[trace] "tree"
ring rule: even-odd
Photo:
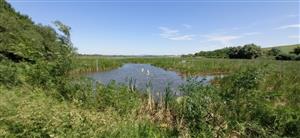
[[[197,53],[194,54],[194,56],[200,56],[208,58],[228,58],[228,53],[227,55],[229,48],[221,48],[223,49],[219,49],[212,51],[201,51]]]
[[[241,58],[241,52],[240,54],[241,47],[239,46],[237,47],[230,47],[228,53],[229,58]]]
[[[13,9],[11,5],[4,0],[0,0],[0,61],[2,66],[0,72],[5,72],[8,74],[13,74],[14,68],[18,68],[14,64],[22,62],[22,64],[26,64],[26,68],[19,68],[18,71],[23,77],[21,78],[26,78],[27,80],[22,79],[29,82],[33,84],[41,84],[46,86],[50,83],[58,84],[61,83],[61,78],[65,78],[72,66],[72,60],[75,54],[75,50],[72,45],[70,31],[71,28],[59,21],[55,21],[54,24],[56,25],[57,29],[52,28],[52,27],[34,23],[29,16],[23,15]],[[8,62],[10,64],[4,64],[4,62]]]
[[[262,51],[260,47],[254,44],[247,44],[246,46],[245,44],[241,50],[242,53],[241,54],[245,57],[243,58],[251,59],[256,58],[262,55]]]
[[[262,51],[260,47],[254,44],[249,44],[245,45],[243,47],[239,46],[237,47],[233,47],[229,48],[228,53],[229,58],[247,59],[251,59],[256,58],[262,55]]]
[[[300,53],[300,47],[299,46],[295,48],[294,49],[293,53],[296,53],[294,54],[299,55]]]
[[[281,53],[281,50],[277,48],[271,48],[271,49],[267,51],[267,55],[272,56],[276,56]]]

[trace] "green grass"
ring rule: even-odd
[[[135,97],[129,93],[122,95],[107,93],[110,88],[99,90],[99,93],[104,94],[111,94],[106,96],[105,104],[101,98],[105,97],[103,94],[98,100],[97,106],[103,105],[100,107],[93,107],[93,105],[87,105],[94,102],[94,97],[84,101],[82,100],[83,96],[79,97],[74,97],[73,101],[61,101],[50,95],[56,93],[54,90],[46,90],[37,88],[33,88],[30,86],[23,86],[10,89],[0,87],[0,137],[137,137],[170,137],[173,132],[166,128],[162,128],[157,124],[152,122],[145,116],[142,115],[136,116],[138,107],[127,106],[133,103],[126,103],[127,99]],[[122,111],[120,114],[119,110],[126,109],[127,113]],[[136,98],[134,102],[138,102],[140,100]],[[90,91],[81,91],[85,93]],[[126,99],[121,96],[127,96]],[[110,100],[109,96],[113,96]],[[119,89],[120,87],[114,87]]]
[[[298,47],[299,45],[300,47],[300,44],[297,44],[293,45],[289,45],[277,46],[265,48],[262,49],[266,50],[266,51],[271,49],[272,48],[276,48],[280,49],[283,53],[288,54],[294,50],[294,48]]]
[[[285,62],[267,59],[250,60],[244,59],[223,59],[201,58],[195,58],[163,57],[137,57],[125,58],[127,57],[119,58],[91,57],[93,58],[84,57],[86,58],[78,58],[77,67],[83,68],[87,71],[91,70],[94,71],[96,70],[96,63],[97,59],[100,63],[98,68],[110,69],[119,67],[123,64],[130,63],[136,63],[149,64],[170,70],[176,71],[183,75],[191,75],[214,74],[226,74],[234,72],[246,67],[253,66],[257,67],[262,66],[274,66],[280,70],[281,66],[290,65],[295,65],[293,66],[300,65],[300,62]]]
[[[235,136],[242,137],[295,137],[299,135],[300,129],[300,92],[300,62],[294,61],[280,61],[264,59],[248,60],[215,59],[197,58],[145,57],[93,57],[85,56],[76,58],[73,73],[78,74],[96,70],[96,63],[98,59],[98,71],[104,71],[117,68],[127,63],[137,63],[150,64],[186,75],[213,74],[227,74],[224,78],[217,78],[212,85],[204,86],[192,80],[181,88],[185,95],[181,97],[173,97],[169,94],[162,97],[162,101],[155,103],[149,94],[131,89],[127,86],[121,86],[113,83],[106,86],[99,84],[93,89],[91,80],[74,78],[68,80],[61,86],[49,85],[41,87],[29,85],[25,82],[16,86],[8,88],[0,85],[0,137],[231,137]]]

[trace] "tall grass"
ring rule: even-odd
[[[187,75],[225,73],[227,74],[222,78],[217,78],[212,85],[203,85],[199,81],[192,79],[180,88],[183,95],[175,98],[171,90],[167,88],[165,94],[161,95],[159,100],[154,100],[150,83],[147,92],[140,92],[136,90],[134,80],[127,86],[118,85],[113,82],[107,85],[96,83],[88,79],[70,79],[60,86],[48,86],[49,88],[34,86],[27,83],[13,87],[0,86],[0,137],[128,137],[296,137],[300,135],[300,85],[299,62],[287,62],[268,60],[236,60],[218,59],[186,58],[100,58],[80,57],[73,73],[81,73],[95,70],[95,61],[98,60],[98,71],[116,68],[127,63],[143,63],[150,64],[164,68],[174,70]],[[64,96],[60,95],[63,90]]]
[[[183,75],[194,75],[217,74],[225,74],[232,73],[238,71],[242,68],[264,66],[270,68],[273,70],[284,72],[287,66],[291,66],[295,69],[300,69],[300,62],[294,61],[279,61],[267,59],[250,60],[244,59],[224,59],[190,58],[185,58],[173,57],[175,58],[167,57],[129,57],[111,58],[99,57],[79,57],[77,66],[79,69],[77,70],[84,70],[85,67],[85,71],[96,71],[96,64],[95,64],[98,59],[100,65],[103,70],[116,68],[122,65],[122,64],[131,63],[150,64],[170,70],[176,71]]]
[[[75,59],[74,69],[71,72],[71,74],[78,74],[90,72],[104,71],[119,67],[120,66],[123,64],[118,60],[113,58],[109,58],[101,57],[102,58],[96,57],[92,57],[86,56],[88,57],[80,56]]]

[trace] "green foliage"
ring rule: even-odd
[[[11,87],[17,85],[19,83],[20,83],[18,76],[18,71],[16,67],[16,65],[9,63],[11,62],[4,61],[0,61],[0,84],[2,84],[8,87]]]
[[[141,100],[138,93],[134,91],[132,91],[125,86],[119,86],[114,83],[110,83],[109,85],[103,87],[103,85],[101,88],[101,85],[97,87],[98,91],[103,91],[100,93],[96,93],[96,98],[95,96],[96,101],[96,105],[97,109],[102,110],[103,110],[109,107],[113,108],[119,113],[123,115],[127,113],[133,109],[137,109],[139,106],[141,102]]]
[[[212,51],[206,51],[208,52],[202,51],[197,53],[196,52],[194,56],[199,56],[209,58],[227,58],[244,59],[251,59],[256,58],[262,55],[262,49],[258,46],[254,44],[249,44],[242,46],[225,48]]]
[[[263,48],[264,51],[268,51],[273,48],[279,49],[283,54],[288,54],[292,52],[293,52],[293,51],[296,47],[300,46],[300,44],[295,44],[293,45],[287,45],[277,46],[273,47]]]
[[[201,51],[197,53],[194,54],[194,56],[199,56],[209,58],[228,58],[228,54],[227,53],[229,52],[229,48],[222,48],[224,49],[220,49],[212,51]]]
[[[47,87],[59,84],[63,81],[62,78],[67,76],[72,68],[72,62],[75,52],[70,39],[70,27],[67,26],[58,21],[55,22],[58,28],[64,34],[59,34],[53,28],[34,23],[28,16],[18,13],[5,1],[1,0],[0,3],[0,51],[0,60],[6,60],[3,62],[12,62],[8,64],[2,64],[0,71],[6,73],[1,76],[1,79],[5,80],[5,77],[11,77],[20,80],[8,81],[4,83],[12,83],[9,85],[16,85],[15,81],[24,81],[33,85],[42,85]],[[18,70],[18,73],[24,77],[25,79],[12,76],[17,72],[14,70]],[[26,65],[26,68],[20,68],[18,64]],[[3,66],[7,65],[7,67]],[[9,68],[11,69],[4,69]]]
[[[221,129],[222,129],[224,123],[221,116],[217,112],[221,107],[220,100],[218,95],[217,89],[211,86],[204,86],[200,81],[191,80],[185,85],[181,89],[184,94],[175,106],[175,112],[180,120],[184,120],[184,124],[186,124],[192,137],[206,137],[221,136],[224,134]]]
[[[295,55],[289,54],[280,54],[276,56],[275,59],[278,60],[293,60],[297,57]]]
[[[23,87],[21,88],[15,88],[11,90],[7,90],[3,88],[0,88],[1,97],[0,98],[1,103],[0,106],[0,137],[169,137],[173,135],[172,131],[168,129],[161,129],[157,125],[146,120],[140,120],[133,114],[128,115],[123,114],[124,117],[120,116],[117,112],[107,107],[107,110],[100,112],[92,108],[80,107],[77,103],[63,102],[59,101],[55,98],[46,95],[45,93],[56,93],[51,91],[46,91],[39,89],[35,89],[29,93],[30,89]]]
[[[298,135],[299,129],[298,123],[299,121],[299,87],[298,62],[281,62],[269,60],[265,61],[241,60],[223,60],[219,63],[227,63],[235,73],[231,73],[217,80],[216,85],[202,85],[199,81],[191,80],[181,88],[183,95],[175,100],[170,94],[166,95],[162,110],[170,109],[171,121],[170,127],[164,128],[160,127],[159,123],[162,123],[163,119],[154,123],[146,118],[157,113],[142,114],[136,112],[145,112],[142,107],[145,99],[138,92],[130,90],[127,86],[120,86],[112,83],[107,86],[95,83],[87,79],[78,79],[66,80],[59,88],[59,92],[54,89],[49,89],[31,90],[22,85],[22,91],[18,90],[9,90],[2,88],[4,97],[1,98],[2,108],[1,116],[5,117],[0,129],[1,133],[6,136],[37,136],[46,135],[63,136],[64,133],[74,137],[81,136],[125,137],[123,136],[136,137],[146,136],[155,137],[185,136],[200,137],[228,137],[236,135],[243,137],[293,137]],[[220,62],[217,60],[190,59],[186,59],[186,64],[180,64],[182,59],[165,58],[137,59],[119,59],[116,63],[137,62],[147,62],[167,68],[189,69],[192,71],[203,63]],[[19,105],[23,108],[15,108],[16,104],[24,103],[24,99],[31,97],[25,105]],[[265,73],[255,67],[265,64],[269,66],[262,66],[267,72]],[[60,91],[67,95],[61,97]],[[51,119],[54,115],[58,120]],[[6,97],[13,97],[16,99],[11,99]],[[202,69],[213,69],[211,67]],[[107,123],[102,120],[109,120]],[[232,65],[240,65],[235,67]],[[65,101],[62,99],[70,99]],[[188,65],[193,65],[188,68]]]
[[[294,47],[293,53],[297,55],[299,55],[300,53],[300,46],[299,46],[295,48]]]
[[[256,58],[262,55],[262,51],[260,47],[254,44],[248,44],[241,47],[233,47],[229,48],[228,54],[229,58],[248,59],[251,59]]]
[[[300,63],[295,61],[287,62],[280,62],[272,60],[240,60],[218,59],[154,57],[132,58],[76,57],[77,64],[73,63],[75,51],[70,40],[70,28],[58,21],[54,23],[60,32],[48,26],[34,24],[29,17],[16,12],[6,1],[0,0],[0,132],[0,137],[298,137],[300,133],[300,76],[299,71]],[[204,85],[200,82],[192,79],[181,88],[182,96],[178,97],[173,97],[171,89],[167,88],[162,103],[156,103],[150,108],[145,109],[146,98],[136,90],[112,82],[108,85],[103,85],[88,79],[79,79],[68,75],[92,71],[102,71],[118,67],[125,63],[143,63],[152,64],[167,69],[174,70],[186,75],[213,74],[223,74],[224,76],[214,80],[211,85]],[[220,57],[225,58],[227,53],[230,58],[244,58],[248,59],[255,58],[261,55],[261,49],[253,44],[241,47],[224,49],[200,54],[209,57]],[[281,55],[280,59],[300,59],[289,55],[285,57]]]
[[[300,60],[300,54],[299,56],[300,52],[300,47],[298,46],[294,48],[292,52],[289,53],[291,54],[280,54],[275,57],[276,60]]]
[[[300,56],[299,55],[295,57],[295,61],[296,60],[300,61]]]
[[[271,49],[267,51],[267,55],[272,56],[276,56],[281,53],[281,50],[278,48],[271,48]]]

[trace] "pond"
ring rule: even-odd
[[[114,81],[119,84],[123,84],[129,86],[134,86],[139,90],[144,91],[148,88],[149,90],[150,88],[152,92],[158,93],[165,92],[166,88],[168,88],[177,95],[181,94],[180,93],[179,90],[179,86],[187,82],[187,78],[179,75],[179,74],[173,71],[164,70],[164,69],[153,66],[149,64],[124,64],[122,67],[112,70],[104,72],[100,72],[92,73],[87,74],[87,77],[92,78],[92,79],[104,84],[108,84],[112,81]],[[196,80],[203,81],[203,83],[207,84],[215,77],[213,76],[197,76]]]

